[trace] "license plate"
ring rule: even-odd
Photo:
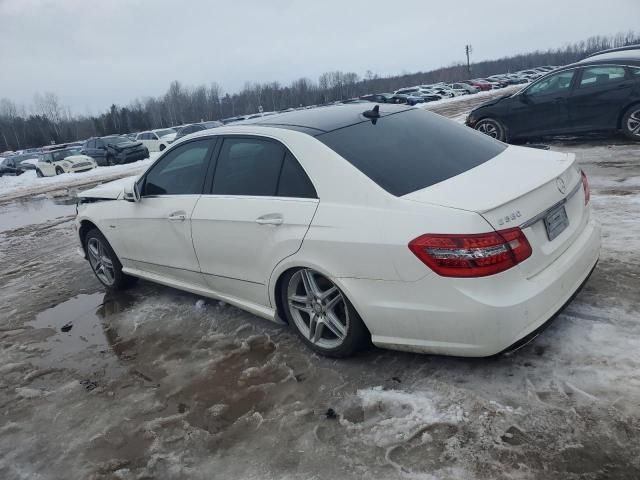
[[[548,238],[550,242],[559,235],[568,227],[569,221],[564,204],[552,209],[545,217],[544,222]]]

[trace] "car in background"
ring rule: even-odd
[[[455,83],[450,84],[451,88],[459,90],[464,90],[469,94],[474,94],[479,92],[480,90],[479,88],[470,84],[466,83],[459,82],[455,82]]]
[[[83,143],[81,153],[94,159],[99,166],[108,166],[128,163],[149,158],[149,149],[143,145],[141,141],[132,141],[128,137],[119,135],[113,135],[109,136],[92,138]]]
[[[488,356],[517,348],[535,337],[580,290],[599,261],[600,227],[591,213],[588,183],[573,155],[506,145],[424,109],[355,103],[294,112],[197,133],[171,147],[141,175],[80,192],[76,224],[77,240],[92,271],[107,290],[120,290],[142,278],[221,300],[270,320],[287,323],[310,349],[327,356],[345,357],[371,342],[379,347],[460,356]]]
[[[492,90],[492,85],[487,82],[483,81],[475,80],[465,80],[458,83],[464,83],[468,84],[477,88],[481,91],[487,91]]]
[[[219,127],[223,125],[220,121],[208,121],[206,122],[196,123],[184,126],[180,129],[178,131],[174,140],[175,141],[189,134],[208,129],[215,128]]]
[[[13,155],[1,158],[0,160],[0,177],[5,176],[18,176],[24,173],[26,170],[16,159],[16,155]]]
[[[365,100],[370,102],[381,103],[391,103],[390,100],[393,96],[393,94],[389,93],[381,93],[379,94],[371,94],[363,95],[359,97],[361,100]]]
[[[38,177],[46,177],[58,175],[66,173],[78,173],[88,171],[97,167],[97,163],[90,157],[82,154],[80,147],[66,147],[62,148],[52,149],[42,152],[36,167],[36,173]]]
[[[467,125],[499,140],[508,142],[515,139],[549,135],[574,134],[604,131],[620,131],[633,140],[640,141],[640,45],[633,48],[603,52],[589,57],[577,63],[556,69],[514,94],[500,98],[484,104],[471,111],[466,120]]]
[[[135,141],[138,134],[137,131],[136,133],[131,133],[125,134],[123,135],[133,141]]]
[[[39,155],[38,153],[21,153],[10,157],[15,163],[18,167],[25,171],[30,170],[35,170]]]
[[[175,133],[175,130],[171,128],[165,129],[157,129],[139,133],[136,136],[136,141],[140,142],[151,152],[162,151],[167,148],[170,143],[165,137],[170,136]]]

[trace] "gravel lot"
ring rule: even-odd
[[[552,326],[528,346],[508,356],[491,359],[459,359],[370,349],[354,359],[336,361],[312,355],[291,331],[220,303],[144,282],[122,295],[105,294],[84,260],[76,256],[69,191],[62,187],[0,206],[0,416],[0,479],[213,479],[361,479],[640,479],[640,146],[618,138],[591,137],[548,141],[554,150],[575,152],[591,183],[593,208],[603,224],[603,246],[600,263],[582,292]],[[459,121],[470,108],[487,97],[458,99],[428,107]]]

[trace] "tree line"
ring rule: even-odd
[[[35,94],[31,107],[19,106],[7,98],[0,99],[0,151],[15,150],[112,134],[121,134],[188,123],[221,119],[239,115],[256,113],[261,106],[264,111],[276,111],[303,106],[330,103],[370,93],[389,92],[408,86],[441,82],[453,82],[468,78],[467,65],[462,62],[435,70],[383,77],[368,70],[362,77],[356,73],[336,71],[323,73],[316,81],[302,77],[286,85],[276,82],[247,82],[239,92],[226,94],[218,83],[190,87],[173,80],[164,96],[136,99],[126,106],[113,105],[100,115],[74,116],[54,93]],[[579,60],[590,54],[601,50],[640,43],[640,33],[629,32],[608,36],[596,36],[558,48],[505,57],[471,64],[472,77],[485,77],[490,75],[517,71],[543,65],[566,65]]]

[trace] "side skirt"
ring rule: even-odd
[[[210,298],[223,301],[243,310],[247,311],[257,316],[281,324],[285,324],[276,314],[275,309],[227,295],[208,289],[186,283],[168,279],[159,275],[128,267],[124,267],[122,271],[126,274],[160,284],[199,295]]]

